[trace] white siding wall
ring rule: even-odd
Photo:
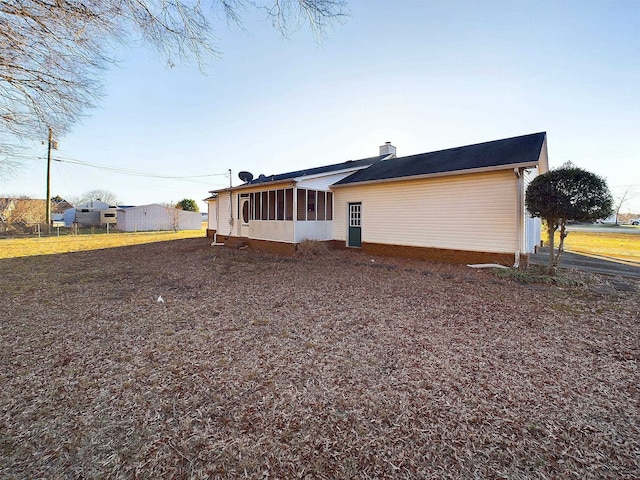
[[[489,252],[514,252],[517,247],[516,221],[517,209],[517,184],[515,174],[510,170],[505,171],[417,180],[392,182],[369,185],[335,188],[334,229],[334,238],[346,242],[347,222],[347,203],[352,202],[362,202],[362,242],[392,244]]]
[[[297,221],[295,227],[295,242],[298,243],[307,240],[333,240],[333,221]]]
[[[229,192],[221,192],[218,197],[218,225],[217,232],[222,235],[226,235],[233,234],[232,227],[230,223],[230,205],[231,205]]]
[[[218,226],[217,211],[217,199],[207,200],[208,226],[208,230],[209,229],[217,230]]]
[[[249,237],[254,239],[287,242],[292,242],[294,234],[294,221],[265,221],[251,220],[249,228]]]

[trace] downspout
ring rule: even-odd
[[[226,244],[224,243],[217,242],[217,237],[218,233],[217,231],[214,235],[214,237],[213,242],[209,245],[214,246],[223,246]]]
[[[516,239],[517,243],[515,252],[514,253],[514,263],[513,268],[519,268],[520,264],[520,253],[522,245],[522,225],[523,217],[522,213],[523,207],[522,193],[523,185],[523,178],[521,169],[517,168],[514,168],[514,172],[517,177],[517,203],[516,232]]]

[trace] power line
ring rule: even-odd
[[[121,167],[117,167],[78,160],[73,158],[56,156],[51,159],[58,162],[80,165],[120,174],[133,176],[137,176],[151,178],[157,178],[179,180],[185,180],[214,177],[218,176],[227,177],[228,173],[207,174],[183,176],[171,175],[165,175],[134,170]]]

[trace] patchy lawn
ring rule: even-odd
[[[206,239],[198,238],[96,251],[0,260],[0,294],[3,311],[0,323],[0,478],[519,478],[607,479],[640,477],[640,324],[640,302],[637,283],[623,285],[605,277],[590,276],[597,288],[523,285],[461,266],[368,257],[352,251],[291,258],[209,246]]]

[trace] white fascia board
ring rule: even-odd
[[[491,172],[503,170],[509,170],[521,168],[529,168],[538,166],[538,161],[534,162],[529,162],[489,167],[485,167],[470,169],[442,172],[428,174],[407,176],[384,179],[373,180],[336,185],[336,184],[331,185],[331,189],[375,184],[399,181],[417,180],[441,177],[462,175]]]
[[[293,178],[296,182],[329,176],[346,173],[350,173],[370,167],[372,164],[366,165],[358,167],[354,167],[338,170],[311,175],[306,175]]]
[[[250,189],[255,189],[264,190],[263,186],[272,186],[283,185],[293,187],[296,182],[291,179],[282,180],[270,182],[265,182],[257,184],[247,184],[241,185],[234,187],[227,187],[227,188],[211,192],[212,193],[234,192],[234,191]]]

